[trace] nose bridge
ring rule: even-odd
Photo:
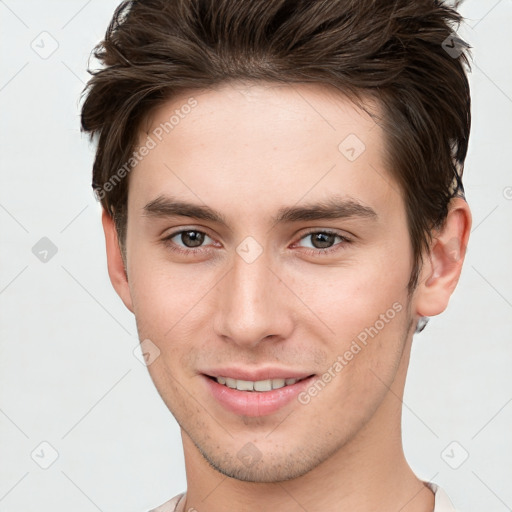
[[[217,334],[240,345],[255,346],[261,341],[269,336],[283,337],[288,335],[291,328],[291,318],[287,318],[282,297],[282,290],[279,280],[270,269],[268,258],[263,254],[252,261],[236,253],[231,270],[219,289],[216,325]]]

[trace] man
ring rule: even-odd
[[[451,32],[461,16],[438,0],[359,0],[292,1],[286,0],[146,0],[121,3],[95,56],[104,64],[90,80],[82,112],[82,129],[98,139],[92,186],[102,204],[110,280],[124,303],[133,312],[153,383],[181,427],[188,489],[155,511],[361,511],[444,512],[455,509],[441,489],[416,477],[403,455],[400,426],[402,399],[413,334],[445,309],[459,278],[471,225],[471,213],[464,198],[461,179],[470,130],[470,104],[465,47]]]

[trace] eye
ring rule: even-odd
[[[186,231],[181,231],[170,238],[171,241],[174,237],[178,240],[174,243],[180,245],[180,241],[183,245],[183,247],[191,248],[198,247],[204,242],[206,238],[211,239],[207,234],[200,231],[196,231],[195,229],[191,229]]]
[[[196,230],[190,229],[173,233],[164,238],[165,243],[170,246],[178,246],[173,248],[177,250],[182,250],[179,248],[189,249],[193,250],[202,246],[205,242],[209,244],[214,241],[206,233]]]
[[[301,238],[297,245],[306,248],[307,252],[319,254],[334,251],[342,248],[345,244],[350,243],[349,239],[335,232],[327,231],[312,231]]]

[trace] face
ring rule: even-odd
[[[373,422],[400,370],[416,313],[406,291],[413,263],[404,205],[398,187],[385,167],[383,132],[372,120],[339,94],[319,85],[228,84],[213,90],[175,98],[155,112],[140,139],[141,145],[153,146],[130,174],[126,247],[128,286],[125,301],[135,313],[139,334],[156,357],[148,367],[156,388],[188,438],[211,465],[226,475],[249,481],[278,481],[303,475],[355,440]],[[161,128],[176,114],[169,134]]]

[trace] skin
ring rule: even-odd
[[[414,328],[420,316],[435,316],[445,309],[460,275],[471,224],[470,210],[463,199],[453,199],[445,225],[437,232],[425,260],[416,292],[408,297],[407,287],[412,267],[412,251],[400,189],[384,165],[384,134],[377,124],[345,98],[323,85],[228,84],[192,94],[199,104],[136,166],[129,176],[128,215],[125,262],[122,257],[112,219],[103,212],[110,279],[126,306],[135,314],[140,340],[150,339],[161,352],[148,368],[157,390],[181,427],[188,487],[185,509],[211,512],[276,510],[287,512],[303,510],[342,511],[433,511],[433,493],[414,475],[403,454],[400,425],[401,405]],[[240,416],[225,410],[208,392],[201,372],[221,364],[255,369],[272,365],[321,376],[349,349],[353,340],[397,303],[402,308],[306,406],[295,400],[276,412],[262,417]],[[281,222],[271,221],[281,207],[311,205],[335,196],[374,209],[375,216]],[[203,219],[148,214],[143,207],[162,195],[212,208],[224,216],[227,225]],[[192,93],[174,98],[154,112],[141,133],[140,142],[186,102]],[[352,162],[337,147],[350,134],[356,134],[367,149]],[[237,247],[249,235],[259,243],[263,252],[250,264],[237,253]],[[166,242],[162,239],[180,230],[197,230],[207,235],[197,253],[180,234]],[[330,230],[345,238],[329,237],[332,252],[322,255],[310,232]],[[260,459],[248,467],[236,454],[250,442]],[[172,250],[173,246],[190,252],[186,255]]]

